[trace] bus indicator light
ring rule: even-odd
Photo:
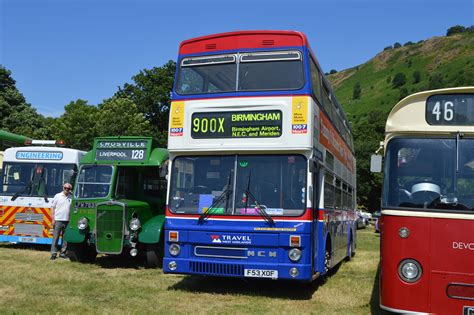
[[[293,247],[300,247],[301,243],[301,239],[300,236],[296,235],[291,235],[290,238],[290,246]]]
[[[178,231],[170,231],[169,234],[169,242],[178,242],[179,240],[179,235]]]

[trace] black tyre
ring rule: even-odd
[[[89,245],[85,243],[75,244],[77,243],[69,243],[67,247],[67,255],[71,261],[76,262],[86,263],[90,263],[94,261],[97,255],[97,252]]]
[[[328,273],[330,269],[331,255],[329,247],[326,247],[325,256],[324,265],[326,275]]]
[[[147,244],[146,247],[146,262],[148,267],[151,268],[157,268],[162,266],[162,261],[163,257],[162,248],[157,244]]]

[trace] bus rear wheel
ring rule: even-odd
[[[327,246],[325,253],[325,257],[324,264],[325,274],[329,273],[330,267],[331,255],[330,250]]]
[[[97,255],[97,252],[89,245],[84,242],[85,243],[78,243],[80,244],[72,243],[68,243],[67,250],[67,254],[70,260],[74,262],[90,263],[94,261]]]

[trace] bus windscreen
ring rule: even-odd
[[[390,141],[387,148],[386,171],[383,196],[383,208],[395,207],[431,210],[448,212],[453,211],[472,212],[474,208],[474,139],[456,137],[449,139],[398,138]]]

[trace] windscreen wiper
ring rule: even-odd
[[[255,208],[260,215],[269,225],[274,225],[274,221],[272,217],[267,213],[264,206],[260,204],[260,203],[250,191],[250,184],[251,172],[249,172],[247,188],[245,192],[244,191],[245,197],[245,210],[247,209],[249,196],[251,198],[252,198],[255,205]]]
[[[226,202],[226,208],[227,210],[227,206],[230,195],[232,195],[233,190],[231,185],[226,185],[226,187],[222,193],[218,196],[207,210],[207,211],[202,213],[199,218],[198,223],[199,224],[201,224],[215,212],[214,210],[225,200]]]
[[[33,182],[34,181],[30,180],[27,185],[26,185],[22,191],[17,192],[12,196],[11,201],[15,201],[18,197],[28,191],[28,189],[31,189]]]
[[[213,214],[217,206],[221,204],[225,199],[226,203],[226,207],[225,208],[227,211],[229,199],[233,192],[231,182],[232,174],[232,170],[230,170],[228,178],[228,182],[225,188],[221,194],[216,198],[206,212],[203,212],[200,216],[198,222],[198,224],[202,224],[205,220]]]

